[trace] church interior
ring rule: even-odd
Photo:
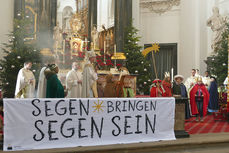
[[[192,134],[201,134],[211,132],[229,132],[229,86],[228,82],[229,74],[229,0],[0,0],[0,98],[104,98],[109,97],[128,98],[174,97],[176,101],[176,114],[185,116],[185,118],[176,117],[180,122],[174,127]],[[48,73],[44,68],[43,77],[47,82],[54,71],[56,79],[63,91],[61,95],[51,96],[53,87],[45,84],[45,87],[39,85],[42,70],[44,66],[49,67]],[[32,90],[26,85],[23,89],[17,80],[21,80],[20,72],[23,67],[28,68],[30,73],[29,86],[33,84],[33,96],[29,95]],[[70,70],[79,70],[77,76],[83,79],[69,81]],[[46,96],[38,96],[41,88],[45,89]],[[73,91],[72,86],[77,87],[77,94],[70,96]],[[179,106],[177,101],[182,101],[183,106]],[[78,89],[80,84],[83,89]],[[194,111],[198,112],[196,117]],[[215,124],[216,120],[221,122]],[[196,103],[201,100],[201,104]],[[204,87],[200,86],[199,81]]]
[[[93,48],[99,55],[103,54],[101,50],[105,53],[109,60],[114,52],[118,53],[120,58],[126,58],[120,53],[124,53],[124,39],[125,31],[130,23],[138,30],[137,35],[139,38],[138,44],[141,48],[140,51],[154,43],[160,44],[160,52],[155,54],[156,60],[156,65],[159,78],[163,80],[164,72],[169,72],[174,74],[182,74],[186,79],[190,74],[190,70],[193,68],[200,70],[202,76],[207,69],[207,66],[205,62],[210,55],[214,52],[211,46],[214,33],[207,24],[207,20],[213,15],[212,11],[213,7],[218,7],[220,15],[224,17],[228,16],[228,11],[227,7],[229,4],[228,0],[207,0],[201,1],[195,0],[191,1],[179,0],[173,0],[169,1],[163,0],[128,0],[124,2],[120,1],[110,0],[103,1],[99,0],[92,1],[88,0],[62,0],[47,1],[37,0],[10,0],[6,1],[1,1],[1,24],[0,37],[1,43],[5,43],[9,42],[8,34],[14,29],[14,18],[18,18],[22,10],[33,20],[30,28],[35,35],[33,39],[36,39],[41,53],[49,55],[50,54],[54,55],[58,60],[59,64],[64,68],[69,68],[70,63],[74,60],[82,60],[84,50]],[[104,67],[104,58],[101,57],[99,65],[101,70],[107,70],[115,64],[113,60]],[[126,59],[116,61],[120,67]],[[155,79],[153,67],[152,65],[149,69]],[[2,50],[0,55],[4,55]],[[154,78],[146,78],[152,80]]]

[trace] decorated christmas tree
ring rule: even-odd
[[[3,44],[3,48],[2,49],[4,53],[4,57],[0,60],[0,74],[1,88],[3,93],[3,97],[12,98],[14,97],[14,94],[16,85],[17,75],[20,69],[23,68],[25,60],[26,61],[31,61],[33,64],[32,69],[31,69],[34,73],[37,81],[38,77],[38,73],[39,74],[38,70],[40,67],[40,53],[37,47],[36,46],[36,41],[34,38],[35,34],[31,32],[30,25],[31,27],[31,21],[29,17],[22,14],[18,14],[18,16],[14,21],[14,26],[13,30],[9,35],[9,42]]]
[[[217,80],[219,84],[222,84],[226,77],[227,77],[228,61],[228,45],[229,27],[229,23],[226,24],[226,29],[224,33],[222,35],[222,39],[221,41],[216,48],[217,48],[217,54],[215,55],[213,55],[207,58],[206,62],[208,71],[210,71],[211,75],[215,75],[217,76]]]
[[[137,34],[138,30],[134,27],[133,28],[132,23],[126,30],[126,31],[124,39],[124,52],[127,59],[126,60],[126,66],[130,73],[131,74],[136,74],[137,76],[137,93],[140,94],[149,94],[150,86],[152,84],[151,75],[150,62],[143,56],[141,52],[142,46],[138,45],[138,44],[140,37],[137,36]]]

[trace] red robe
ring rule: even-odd
[[[167,82],[164,80],[162,81],[162,85],[165,91],[165,97],[172,97],[171,87],[171,83]]]
[[[165,97],[166,96],[165,91],[164,93],[161,87],[159,87],[159,89],[161,92],[163,94],[159,94],[161,93],[159,92],[158,93],[158,88],[154,86],[151,88],[150,97]]]
[[[197,84],[191,89],[190,94],[190,102],[192,115],[194,115],[199,114],[196,103],[195,96],[198,89],[199,87],[202,91],[203,95],[203,115],[204,117],[207,113],[207,109],[209,100],[209,95],[208,91],[205,86],[204,84]]]

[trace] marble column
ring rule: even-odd
[[[37,9],[38,19],[38,43],[41,48],[52,48],[53,40],[53,28],[54,28],[56,24],[57,10],[57,0],[39,0],[38,3]]]
[[[51,31],[52,33],[55,26],[56,26],[57,14],[57,0],[50,0],[49,3],[50,12],[49,10],[50,18],[50,22],[49,20],[50,24]]]
[[[130,24],[132,20],[132,0],[115,0],[115,43],[117,47],[117,52],[123,52],[124,44],[124,40],[125,28],[130,25]]]
[[[91,40],[91,31],[93,27],[93,25],[97,25],[97,0],[88,0],[88,38],[90,42]]]
[[[18,13],[24,13],[25,7],[25,0],[14,0],[14,18],[18,18]]]

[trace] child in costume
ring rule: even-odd
[[[200,121],[203,122],[203,117],[207,114],[207,110],[209,99],[209,95],[208,91],[202,81],[202,79],[203,78],[199,77],[197,79],[197,84],[191,89],[190,94],[190,102],[192,115],[196,115],[196,121]],[[200,116],[200,120],[199,118]]]
[[[153,83],[150,93],[150,97],[165,97],[166,95],[165,91],[162,85],[161,84],[161,80],[157,79],[156,78],[153,82]]]
[[[171,89],[172,91],[171,86],[171,82],[170,73],[169,72],[165,72],[165,77],[163,81],[162,80],[162,85],[165,90],[165,96],[168,97],[172,97],[172,94]]]
[[[172,90],[174,98],[175,97],[179,97],[177,98],[181,97],[186,98],[188,97],[186,88],[184,84],[181,82],[185,79],[184,78],[182,75],[176,75],[174,78],[173,86]],[[185,103],[185,119],[189,119],[191,115],[190,116],[190,111],[189,102],[187,98],[187,101]]]

